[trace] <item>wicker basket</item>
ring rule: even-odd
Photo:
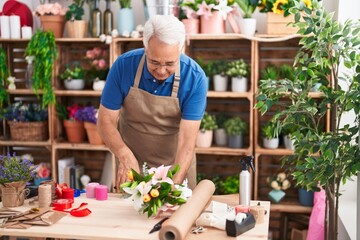
[[[47,121],[35,122],[18,122],[8,121],[8,122],[10,129],[11,140],[22,141],[43,141],[48,139],[48,123]]]

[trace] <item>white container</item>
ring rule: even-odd
[[[233,92],[247,92],[247,85],[248,79],[244,77],[232,77],[231,84],[232,93]]]
[[[105,82],[107,81],[103,80],[94,80],[93,85],[93,90],[98,91],[102,91],[105,85]]]
[[[214,90],[217,91],[227,91],[228,80],[227,77],[228,76],[217,74],[213,76],[214,84]]]
[[[64,85],[66,89],[71,90],[81,90],[83,89],[85,85],[85,81],[82,79],[73,79],[69,80],[64,80]]]

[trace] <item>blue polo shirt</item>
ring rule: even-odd
[[[180,59],[180,83],[178,93],[178,95],[182,119],[189,120],[201,120],[206,107],[207,83],[207,79],[204,72],[196,62],[184,54],[181,54]],[[131,86],[133,86],[138,65],[144,52],[143,48],[127,52],[118,57],[112,66],[107,77],[105,86],[102,93],[101,100],[101,104],[107,108],[113,110],[117,110],[121,108],[124,100],[128,94]],[[145,61],[143,71],[140,81],[139,88],[155,95],[162,96],[171,96],[172,89],[174,78],[174,74],[168,78],[161,84],[151,75],[147,68],[146,61]]]

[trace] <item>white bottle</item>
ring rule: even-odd
[[[252,169],[254,173],[255,172],[253,162],[253,156],[246,156],[241,159],[241,162],[242,170],[239,176],[239,204],[241,205],[250,206],[250,194],[251,182],[251,178],[249,170],[249,164]]]

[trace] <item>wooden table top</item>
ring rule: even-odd
[[[77,207],[83,202],[88,203],[88,208],[93,212],[85,217],[74,217],[69,214],[56,223],[51,226],[33,226],[28,229],[0,229],[0,236],[44,237],[78,239],[117,239],[128,240],[143,239],[153,240],[158,239],[158,232],[149,234],[150,230],[160,219],[148,219],[145,214],[139,214],[133,209],[132,205],[118,194],[109,194],[108,200],[104,201],[99,201],[87,198],[83,195],[75,200],[73,207]],[[207,232],[199,234],[193,234],[189,233],[185,239],[190,240],[206,239],[208,240],[229,239],[245,239],[249,240],[254,239],[267,239],[268,235],[269,219],[269,213],[265,218],[265,223],[261,224],[257,224],[254,228],[237,237],[227,237],[226,232],[215,228],[207,228]],[[238,195],[222,195],[220,196],[213,196],[212,200],[225,203],[231,206],[238,204]],[[270,214],[270,202],[264,201],[260,202]],[[26,210],[30,207],[27,202],[22,207],[13,208],[22,211]],[[252,201],[250,205],[256,205],[259,201]]]

